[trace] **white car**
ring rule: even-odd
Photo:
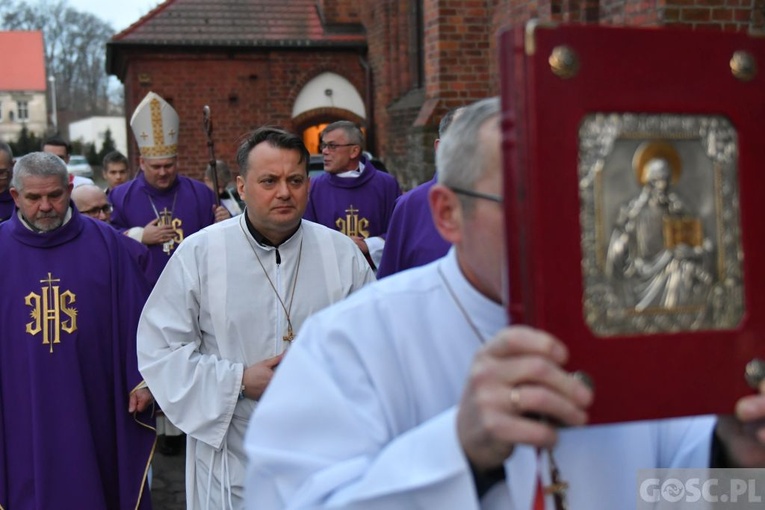
[[[69,173],[76,176],[89,177],[93,177],[93,172],[92,168],[89,164],[85,156],[81,155],[72,155],[68,164],[67,169]]]

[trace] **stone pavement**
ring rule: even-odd
[[[153,470],[152,487],[151,491],[153,510],[185,510],[185,441],[179,454],[172,456],[167,456],[155,450],[152,466]]]

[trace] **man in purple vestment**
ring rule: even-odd
[[[10,146],[6,143],[0,141],[0,223],[10,218],[14,210],[15,206],[9,190],[9,185],[13,170],[13,155]]]
[[[18,159],[11,183],[11,193],[18,210],[10,219],[0,225],[0,257],[4,269],[0,274],[0,323],[4,329],[0,341],[0,508],[11,510],[57,510],[65,507],[95,510],[151,509],[150,493],[146,481],[156,434],[150,412],[152,398],[138,371],[135,345],[138,320],[149,290],[118,232],[104,223],[83,217],[70,203],[71,186],[64,163],[56,155],[37,152]]]
[[[423,265],[435,260],[446,254],[450,245],[440,235],[434,226],[428,197],[430,188],[436,183],[436,176],[398,198],[389,225],[381,261],[378,268],[377,277],[379,279],[403,270]],[[439,138],[435,140],[434,149],[437,149],[441,139],[463,107],[458,107],[447,112],[439,124]]]
[[[83,185],[73,189],[71,196],[71,200],[81,215],[87,216],[110,225],[112,206],[108,201],[107,196],[105,191],[95,185]],[[148,284],[149,278],[149,267],[150,253],[148,247],[124,234],[119,237],[124,243],[144,274],[146,275]]]
[[[155,93],[150,92],[138,106],[131,120],[131,126],[141,153],[140,160],[141,171],[134,180],[118,186],[111,191],[109,197],[114,207],[111,220],[113,225],[131,237],[148,246],[151,253],[149,275],[151,285],[155,283],[176,247],[184,238],[213,223],[231,217],[223,206],[216,206],[214,194],[203,183],[178,174],[177,167],[177,136],[179,125],[179,118],[172,106]]]
[[[362,157],[363,139],[360,129],[350,121],[338,121],[327,126],[322,133],[321,149],[324,159],[325,173],[312,180],[310,188],[308,205],[303,217],[344,233],[353,239],[375,269],[379,263],[385,241],[384,238],[395,203],[401,191],[395,178],[378,170]]]
[[[380,279],[403,270],[423,265],[439,258],[446,254],[450,246],[440,235],[434,226],[428,200],[428,193],[430,189],[436,182],[436,176],[431,180],[422,184],[401,196],[396,203],[389,226],[382,256],[377,272],[377,278]]]

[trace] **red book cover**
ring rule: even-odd
[[[549,26],[533,23],[500,34],[510,319],[549,331],[567,344],[572,352],[566,369],[585,371],[594,381],[596,399],[591,414],[593,424],[712,413],[732,413],[736,399],[753,391],[744,378],[748,362],[765,356],[765,222],[760,220],[765,202],[765,149],[761,127],[765,114],[765,40],[739,34],[676,29],[587,26]]]

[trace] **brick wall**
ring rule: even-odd
[[[351,0],[318,0],[317,4],[326,23],[331,24],[359,23],[360,17],[360,2]]]
[[[371,90],[372,107],[368,112],[369,144],[406,189],[430,178],[433,171],[433,143],[441,116],[450,109],[499,92],[496,33],[504,27],[534,18],[546,21],[641,26],[687,26],[693,28],[723,30],[765,30],[765,0],[381,0],[360,2],[347,0],[316,0],[327,24],[362,23],[366,29],[368,54],[337,51],[284,51],[223,54],[217,53],[185,53],[143,57],[133,54],[125,82],[126,110],[129,114],[150,89],[169,99],[184,98],[181,103],[180,166],[183,172],[199,178],[208,159],[201,114],[203,104],[209,104],[213,113],[217,156],[232,164],[238,137],[255,127],[269,122],[295,130],[312,120],[308,118],[291,119],[291,107],[302,86],[322,71],[336,72],[351,81],[363,97]],[[418,78],[416,18],[414,14],[420,4],[424,29],[422,33],[423,76]],[[135,160],[135,145],[130,134],[131,154]],[[316,112],[317,116],[335,115],[339,112]]]
[[[388,1],[362,2],[362,22],[367,30],[367,44],[369,49],[366,58],[373,90],[373,120],[375,129],[373,133],[376,155],[384,157],[388,162],[393,152],[390,147],[391,135],[390,121],[386,107],[390,103],[398,85],[398,81],[394,79],[394,72],[396,55],[391,55],[391,46],[397,43],[395,36],[390,30],[390,24],[395,22],[395,10],[392,2]],[[368,146],[370,141],[368,135]]]
[[[469,103],[490,94],[494,87],[491,69],[491,20],[492,10],[484,0],[379,0],[363,3],[362,22],[367,29],[368,57],[374,80],[376,140],[379,154],[404,188],[408,189],[431,177],[434,169],[433,142],[437,135],[437,125],[444,113],[453,107]],[[410,49],[416,44],[416,18],[414,14],[417,1],[422,5],[424,74],[418,81],[416,57]]]
[[[216,158],[225,160],[236,171],[235,154],[240,138],[255,128],[265,124],[277,125],[296,132],[298,127],[292,118],[292,107],[297,96],[304,85],[318,74],[329,71],[342,75],[352,83],[363,96],[365,75],[357,53],[338,51],[324,52],[266,51],[259,53],[228,54],[208,53],[154,54],[149,56],[133,55],[125,81],[125,101],[128,120],[136,106],[149,91],[153,91],[172,103],[180,116],[179,143],[179,170],[186,175],[201,179],[209,158],[202,112],[205,105],[210,106],[213,122]],[[131,131],[128,136],[131,156],[131,168],[138,170],[137,148]],[[309,120],[303,116],[298,122],[304,123]]]
[[[657,2],[657,10],[659,14],[659,24],[666,26],[689,26],[693,28],[709,29],[731,31],[747,31],[750,27],[762,30],[763,16],[762,2],[754,2],[750,0],[698,0],[694,1],[674,0],[662,0]],[[762,4],[758,8],[754,5],[758,3]]]
[[[639,26],[681,26],[700,29],[743,31],[750,30],[762,32],[765,28],[765,0],[422,0],[425,28],[424,33],[425,82],[422,90],[412,86],[407,74],[409,67],[402,46],[409,23],[406,12],[416,0],[380,0],[369,4],[362,12],[362,20],[368,31],[369,60],[372,64],[376,88],[375,113],[383,155],[403,186],[409,188],[430,178],[433,168],[433,142],[440,117],[450,108],[499,93],[499,65],[496,33],[503,28],[535,18],[544,21]]]

